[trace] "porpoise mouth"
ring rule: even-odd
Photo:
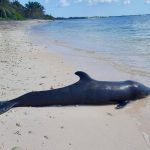
[[[150,94],[150,88],[147,88],[146,95],[149,96]]]
[[[148,96],[149,94],[150,96],[150,88],[147,88],[146,92]]]
[[[142,93],[138,95],[138,98],[142,99],[140,98],[146,98],[144,97],[150,96],[150,88],[146,87],[143,89],[144,90],[140,92]]]

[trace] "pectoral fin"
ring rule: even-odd
[[[129,102],[130,101],[126,100],[124,101],[119,101],[116,107],[114,108],[116,109],[120,109],[126,106]]]

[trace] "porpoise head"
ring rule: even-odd
[[[146,97],[149,95],[150,95],[150,88],[142,84],[137,82],[133,82],[133,85],[135,93],[136,99],[138,99]]]

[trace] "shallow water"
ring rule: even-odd
[[[72,50],[85,51],[90,52],[94,52],[103,56],[108,60],[111,61],[119,66],[124,66],[125,69],[130,69],[137,72],[141,72],[144,74],[150,75],[150,15],[143,15],[141,16],[131,16],[113,17],[101,18],[97,19],[67,20],[61,20],[47,23],[36,26],[30,30],[31,34],[36,34],[39,39],[42,43],[51,44],[57,45],[57,46]]]

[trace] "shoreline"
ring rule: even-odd
[[[113,67],[117,69],[119,71],[124,72],[130,74],[137,74],[142,77],[146,77],[149,78],[150,76],[150,72],[148,71],[138,69],[140,68],[135,68],[132,66],[128,66],[128,65],[116,62],[114,62],[113,58],[111,56],[107,56],[97,51],[92,51],[73,47],[66,45],[58,41],[53,41],[55,42],[51,42],[51,45],[56,45],[64,48],[64,49],[66,48],[73,51],[77,51],[81,53],[81,50],[84,54],[88,55],[86,54],[90,54],[88,56],[96,59],[100,59],[104,61],[104,62],[108,62],[109,65],[113,65]]]
[[[70,58],[74,57],[77,58],[78,56],[81,57],[83,56],[83,59],[87,59],[90,58],[96,59],[102,63],[104,62],[105,65],[110,66],[116,70],[120,73],[124,73],[126,77],[122,79],[122,80],[133,79],[131,80],[136,80],[150,86],[149,80],[150,74],[149,74],[150,72],[146,70],[141,70],[140,68],[127,65],[120,62],[114,60],[114,58],[108,55],[102,54],[100,52],[96,51],[91,51],[87,49],[77,48],[78,47],[68,45],[68,43],[64,43],[63,41],[57,40],[52,40],[52,38],[48,39],[49,40],[42,41],[42,38],[48,38],[48,36],[45,36],[41,33],[33,33],[37,30],[32,30],[32,28],[31,27],[30,32],[31,32],[33,37],[30,39],[34,42],[35,40],[37,45],[42,42],[42,45],[44,45],[48,48],[50,52],[54,52],[54,53],[63,55],[67,60],[71,60]],[[114,80],[114,79],[109,78],[111,79],[109,80]],[[119,79],[119,78],[115,80],[121,80]],[[40,30],[40,27],[37,28]],[[69,57],[67,57],[68,55]],[[96,69],[95,71],[97,71]],[[84,67],[85,69],[85,66]]]
[[[109,64],[113,62],[113,66],[122,71],[124,71],[130,74],[140,74],[140,76],[145,76],[148,80],[150,74],[149,65],[148,43],[146,39],[141,36],[140,35],[140,31],[136,31],[137,36],[135,36],[133,30],[133,36],[130,36],[130,29],[126,29],[129,31],[127,33],[123,34],[123,28],[127,25],[122,24],[117,28],[113,25],[114,31],[114,36],[117,38],[113,38],[113,31],[109,31],[110,25],[107,26],[107,21],[103,20],[86,21],[88,20],[82,21],[61,21],[63,22],[56,21],[52,23],[48,23],[44,25],[40,25],[36,27],[31,29],[31,33],[36,34],[36,37],[41,37],[40,41],[42,41],[44,45],[49,45],[50,49],[54,45],[63,49],[65,52],[67,48],[69,50],[86,51],[88,53],[94,53],[101,59],[107,60]],[[101,23],[103,22],[101,26],[96,26],[95,24]],[[142,33],[146,36],[145,29]],[[78,28],[82,31],[78,34]],[[85,32],[88,27],[90,31]],[[93,29],[90,30],[90,26],[93,26]],[[109,18],[108,20],[111,25],[111,21]],[[86,23],[85,28],[84,28],[83,24]],[[104,28],[106,31],[100,30]],[[106,37],[102,35],[106,33]],[[114,20],[119,21],[118,18]],[[98,31],[96,34],[96,27]],[[145,46],[143,45],[145,39]],[[122,31],[120,29],[122,25]],[[122,34],[125,36],[121,36],[121,32]],[[133,20],[136,20],[134,17]],[[81,29],[79,26],[80,23]],[[108,31],[106,30],[108,27]],[[45,38],[44,40],[41,39]],[[72,26],[72,28],[69,27]],[[147,25],[143,26],[144,27]],[[128,27],[131,28],[133,27]]]
[[[106,150],[121,150],[131,149],[142,150],[148,150],[150,146],[149,140],[150,132],[149,124],[150,125],[149,117],[150,112],[148,100],[150,99],[147,98],[142,101],[137,101],[128,105],[128,106],[121,110],[115,111],[114,105],[106,106],[92,106],[70,107],[63,107],[27,108],[15,108],[8,112],[0,116],[0,132],[1,134],[0,149],[10,149],[16,146],[21,147],[22,150],[43,149],[41,150],[58,149],[67,150],[65,149],[80,150],[86,149],[99,150],[101,146]],[[94,78],[100,80],[120,80],[128,78],[132,79],[135,78],[140,79],[132,74],[122,73],[110,66],[105,62],[87,57],[83,61],[82,51],[72,56],[64,56],[68,53],[62,54],[65,51],[59,52],[54,49],[49,50],[49,47],[42,45],[38,45],[32,42],[30,33],[26,32],[27,27],[40,23],[36,21],[27,21],[16,24],[10,26],[6,23],[5,29],[0,29],[0,67],[1,71],[0,76],[1,81],[0,86],[1,90],[0,97],[3,100],[11,99],[28,92],[35,90],[46,90],[52,88],[50,87],[57,88],[62,87],[76,82],[79,79],[73,73],[79,69],[88,72]]]

